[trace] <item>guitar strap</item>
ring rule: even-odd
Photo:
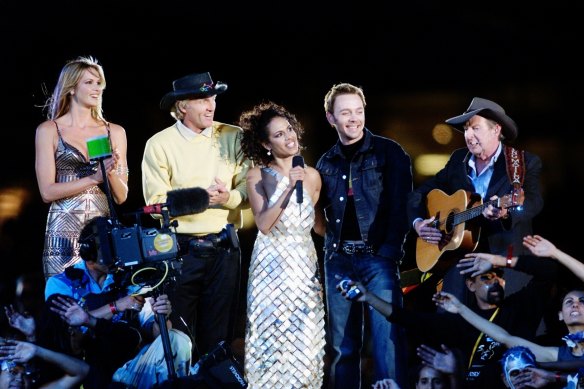
[[[512,147],[508,146],[504,146],[505,159],[506,163],[506,168],[507,172],[510,182],[516,190],[521,189],[523,185],[525,175],[524,150],[518,150]]]

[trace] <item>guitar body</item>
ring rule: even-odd
[[[464,211],[482,204],[480,197],[460,189],[450,196],[437,188],[427,194],[427,206],[429,217],[435,216],[435,225],[442,233],[442,238],[438,245],[428,243],[418,236],[416,244],[416,261],[418,269],[423,272],[433,271],[443,273],[456,263],[464,254],[474,251],[477,246],[480,234],[480,227],[471,222],[464,222],[456,224],[452,223],[454,216]]]

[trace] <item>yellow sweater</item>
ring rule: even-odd
[[[241,228],[242,218],[241,209],[247,206],[246,174],[251,165],[250,161],[244,158],[240,145],[242,131],[240,127],[214,122],[212,128],[211,136],[199,135],[189,140],[181,134],[176,124],[153,135],[146,143],[142,163],[142,178],[143,194],[147,205],[166,202],[167,191],[178,189],[200,187],[206,189],[215,183],[215,177],[219,177],[226,185],[230,194],[228,202],[223,206],[210,207],[201,213],[177,217],[178,225],[177,232],[187,234],[199,235],[219,232],[228,223],[234,223],[236,228]]]

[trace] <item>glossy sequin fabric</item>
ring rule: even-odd
[[[296,203],[296,195],[292,196],[280,219],[267,235],[258,232],[251,258],[247,294],[247,320],[245,342],[245,374],[250,389],[259,388],[321,388],[323,379],[325,335],[324,322],[324,307],[317,267],[317,257],[310,231],[314,223],[314,209],[309,196],[305,191],[303,204]],[[264,172],[276,176],[279,180],[276,191],[270,198],[270,204],[276,201],[288,184],[288,177],[282,177],[272,169],[264,168]]]
[[[96,216],[109,216],[109,206],[106,194],[97,185],[88,188],[79,194],[52,202],[49,208],[46,227],[43,255],[42,259],[45,278],[63,272],[65,268],[80,261],[78,239],[81,230],[87,221]],[[68,182],[94,174],[99,167],[98,162],[87,162],[83,154],[74,147],[66,143],[62,138],[59,130],[59,140],[57,149],[55,153],[56,169],[56,182]]]

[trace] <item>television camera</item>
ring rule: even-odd
[[[145,206],[136,213],[136,223],[132,226],[124,226],[115,218],[102,218],[94,225],[94,231],[97,250],[97,262],[109,267],[122,268],[150,265],[165,261],[177,259],[179,250],[175,231],[179,222],[170,219],[174,217],[203,212],[209,205],[209,196],[204,188],[195,188],[180,189],[167,192],[167,203]],[[162,220],[160,228],[143,228],[140,222],[140,216],[146,214],[161,214]]]

